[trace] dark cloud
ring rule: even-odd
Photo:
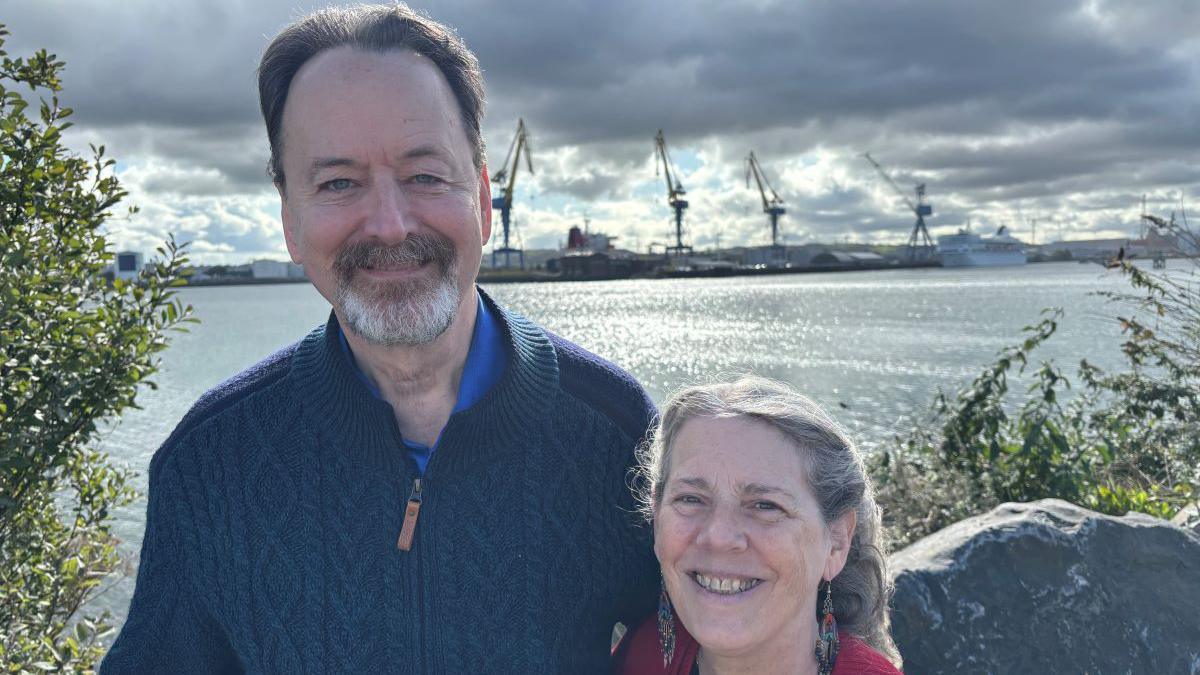
[[[537,188],[581,203],[576,212],[607,201],[642,199],[654,177],[650,162],[654,130],[664,128],[673,149],[707,152],[731,188],[741,182],[739,161],[751,147],[782,177],[783,169],[823,155],[828,175],[816,186],[778,179],[792,229],[817,235],[908,236],[903,207],[858,155],[869,150],[905,189],[926,181],[942,227],[972,218],[998,220],[1021,209],[1038,210],[1046,217],[1100,227],[1120,223],[1130,195],[1191,193],[1200,176],[1193,158],[1200,149],[1200,6],[1192,0],[1014,0],[1002,3],[866,0],[806,3],[762,0],[701,0],[684,5],[630,0],[553,2],[461,0],[427,7],[437,18],[455,26],[481,58],[490,91],[485,131],[494,164],[503,158],[518,117],[525,118],[533,141]],[[28,0],[7,4],[11,55],[44,46],[68,61],[64,98],[79,111],[76,138],[103,141],[122,161],[166,167],[140,184],[148,200],[262,194],[271,190],[263,172],[267,152],[257,108],[253,69],[270,36],[291,19],[318,6],[280,1],[177,3]],[[747,232],[755,229],[744,191],[710,198]],[[265,245],[231,238],[233,245]]]

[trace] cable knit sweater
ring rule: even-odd
[[[607,672],[611,628],[652,610],[658,576],[646,529],[637,523],[627,485],[632,452],[654,415],[653,404],[629,374],[514,314],[497,310],[510,350],[510,364],[500,382],[480,402],[450,418],[422,482],[424,496],[411,551],[398,550],[397,541],[416,471],[387,403],[374,399],[355,375],[336,339],[335,320],[203,396],[151,460],[147,525],[134,597],[123,630],[102,664],[101,673],[253,672],[258,673],[568,673]]]

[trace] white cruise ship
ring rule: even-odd
[[[943,267],[1009,266],[1027,264],[1024,243],[1010,235],[1005,226],[1001,226],[993,237],[982,237],[965,229],[959,229],[957,234],[939,236],[937,242],[937,247]]]

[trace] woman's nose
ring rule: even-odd
[[[697,544],[724,551],[745,549],[747,542],[745,530],[735,509],[731,508],[718,507],[711,510],[701,526],[696,539]]]

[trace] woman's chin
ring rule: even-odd
[[[706,619],[693,631],[689,625],[689,631],[703,650],[707,653],[728,656],[736,656],[750,654],[762,643],[762,636],[753,631],[745,624],[737,624],[718,620]]]
[[[695,585],[686,590],[686,614],[691,615],[691,621],[681,613],[681,619],[691,635],[705,648],[726,652],[740,652],[751,648],[762,639],[762,632],[766,627],[760,625],[764,614],[763,599],[769,591],[768,583],[760,583],[754,587],[738,593],[717,593]]]

